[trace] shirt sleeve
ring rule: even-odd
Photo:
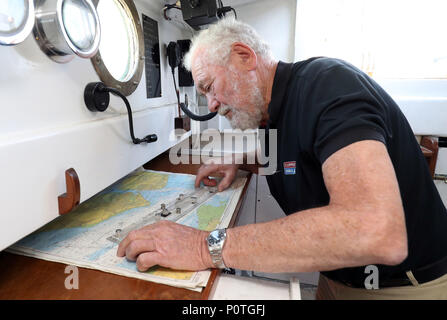
[[[316,77],[310,97],[312,105],[316,108],[317,114],[314,136],[314,153],[322,164],[335,152],[353,143],[364,140],[373,140],[380,141],[386,145],[387,132],[385,102],[377,91],[378,87],[372,84],[372,80],[358,70],[341,65],[333,67],[321,73]]]

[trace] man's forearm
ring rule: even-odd
[[[265,223],[255,224],[228,229],[227,234],[227,240],[223,253],[224,262],[229,267],[245,270],[250,270],[268,272],[307,272],[331,270],[347,267],[383,263],[381,252],[376,246],[387,244],[378,242],[376,235],[378,226],[371,225],[365,222],[361,212],[348,212],[343,208],[331,206],[325,206],[296,213],[286,217]]]
[[[223,250],[223,258],[226,266],[246,270],[255,270],[269,272],[301,272],[324,271],[373,264],[395,265],[400,263],[408,256],[408,243],[404,212],[398,185],[392,164],[384,144],[380,142],[367,140],[354,143],[334,153],[322,165],[324,181],[330,197],[330,202],[328,206],[301,211],[280,219],[265,223],[245,226],[227,230],[227,241]]]

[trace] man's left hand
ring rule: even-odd
[[[173,269],[182,270],[194,270],[192,271],[204,270],[213,267],[212,261],[208,249],[206,239],[209,233],[196,229],[169,221],[163,221],[146,226],[138,230],[131,231],[118,247],[117,256],[126,258],[131,261],[136,261],[137,267],[139,271],[146,271],[151,267],[157,265]]]

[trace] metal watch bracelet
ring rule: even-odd
[[[217,229],[209,233],[207,240],[208,247],[211,257],[212,261],[215,267],[221,269],[225,269],[227,268],[224,263],[222,255],[222,250],[223,250],[226,238],[226,229]]]

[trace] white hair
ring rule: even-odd
[[[263,41],[254,28],[247,24],[236,20],[232,17],[220,19],[217,23],[211,25],[208,29],[203,30],[192,39],[190,49],[184,58],[183,64],[187,70],[191,71],[192,63],[192,58],[198,48],[206,48],[208,57],[207,62],[217,65],[226,65],[228,61],[232,44],[238,42],[244,43],[252,49],[259,56],[268,61],[272,61],[274,59],[268,44]]]

